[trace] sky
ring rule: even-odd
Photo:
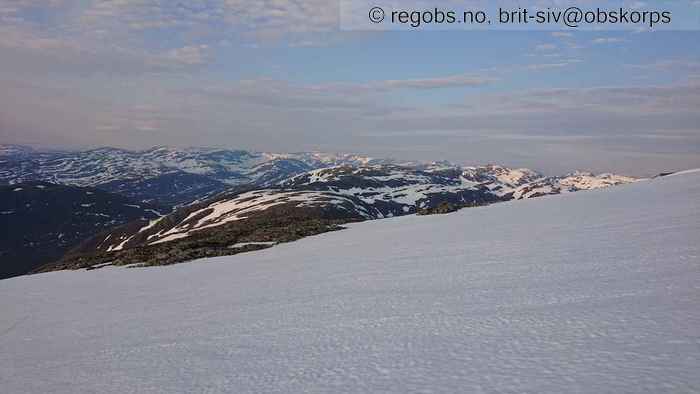
[[[286,152],[309,151],[348,152],[410,160],[448,160],[462,164],[496,163],[558,173],[580,169],[617,172],[632,175],[651,175],[664,171],[700,167],[700,31],[597,30],[535,31],[486,31],[446,30],[380,31],[343,29],[337,0],[216,0],[194,1],[162,0],[1,0],[0,15],[0,142],[61,149],[81,149],[104,146],[138,149],[163,145],[179,147],[199,146]],[[686,15],[700,15],[700,2],[690,2]]]

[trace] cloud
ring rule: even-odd
[[[376,154],[404,153],[412,158],[425,154],[424,158],[478,159],[497,161],[521,157],[557,165],[574,159],[595,162],[593,153],[616,150],[614,154],[630,154],[624,147],[634,145],[637,153],[671,160],[686,155],[700,157],[698,81],[689,78],[700,73],[697,60],[667,60],[627,67],[660,75],[684,75],[683,82],[671,85],[612,86],[583,89],[531,89],[561,82],[547,77],[547,70],[558,76],[580,62],[573,37],[567,32],[550,33],[532,54],[532,64],[507,63],[480,71],[406,78],[388,77],[357,82],[325,80],[260,78],[256,70],[235,70],[217,75],[209,71],[222,50],[247,66],[258,64],[242,56],[268,51],[264,46],[323,46],[346,39],[338,30],[337,2],[322,0],[205,0],[193,2],[161,0],[4,0],[0,6],[0,54],[4,63],[0,71],[0,129],[4,141],[58,145],[111,145],[137,147],[162,144],[189,145],[216,144],[264,150],[376,150]],[[600,37],[597,44],[614,44],[620,38]],[[501,83],[513,73],[523,78]],[[583,140],[587,146],[576,150]]]
[[[11,51],[11,66],[18,70],[25,69],[24,64],[37,73],[43,64],[46,72],[61,70],[79,73],[106,72],[129,73],[160,72],[205,66],[217,57],[218,46],[213,43],[236,40],[236,45],[257,45],[269,42],[292,46],[322,46],[343,38],[344,34],[336,32],[338,24],[338,4],[322,0],[263,0],[254,2],[234,0],[205,0],[194,2],[159,0],[117,0],[107,1],[85,0],[6,0],[0,7],[0,50]]]
[[[570,59],[563,61],[559,62],[547,63],[542,63],[526,65],[524,68],[530,71],[536,71],[553,69],[567,67],[577,63],[580,63],[581,61],[577,59]]]
[[[91,30],[81,23],[50,23],[40,27],[24,20],[0,24],[0,50],[3,54],[4,71],[16,71],[20,73],[49,73],[64,72],[74,74],[90,74],[94,73],[117,74],[136,74],[152,72],[161,72],[201,66],[209,62],[213,56],[212,48],[205,44],[179,45],[172,45],[168,48],[155,48],[143,45],[142,40],[136,40],[130,36],[126,38],[112,32]],[[17,13],[28,12],[24,7],[34,8],[33,2],[22,1],[13,6]]]
[[[557,46],[553,44],[540,44],[535,47],[536,52],[537,51],[552,51],[557,49]]]
[[[452,75],[452,76],[412,79],[390,80],[383,80],[360,83],[328,83],[315,86],[314,89],[338,93],[375,93],[406,89],[425,90],[467,87],[467,88],[485,86],[496,82],[500,79],[494,77],[465,75]]]
[[[159,57],[153,59],[158,62],[163,61],[167,63],[173,63],[183,65],[199,65],[207,63],[210,55],[210,49],[208,45],[200,45],[196,46],[186,46],[170,50]]]
[[[516,94],[496,94],[468,96],[462,104],[439,108],[435,107],[400,113],[382,118],[383,129],[400,131],[407,133],[420,130],[442,131],[457,134],[487,131],[492,135],[500,134],[517,135],[558,135],[562,137],[620,135],[632,138],[643,135],[656,134],[661,130],[676,130],[679,134],[693,135],[696,139],[700,137],[700,116],[695,109],[700,105],[700,85],[663,85],[657,86],[576,88],[558,89],[535,89]]]
[[[95,29],[104,29],[106,25],[112,30],[118,31],[124,28],[135,30],[157,30],[178,28],[184,30],[206,31],[210,34],[229,30],[261,40],[278,39],[287,39],[289,34],[302,34],[316,32],[329,32],[337,29],[339,14],[338,1],[314,0],[206,0],[191,2],[156,0],[147,2],[142,0],[116,0],[108,2],[94,2],[81,13],[80,20],[83,25]]]
[[[93,1],[86,7],[80,10],[76,22],[86,29],[106,29],[117,32],[127,30],[154,30],[172,28],[187,28],[199,24],[213,23],[222,20],[224,16],[224,10],[219,1],[211,1],[207,0],[195,2],[188,2],[157,0],[150,1],[136,0],[116,0],[112,1]]]
[[[337,1],[317,0],[261,0],[252,2],[247,0],[224,0],[225,20],[232,25],[243,27],[259,36],[266,37],[274,37],[289,33],[325,32],[337,29],[339,22],[339,6]]]
[[[683,72],[691,74],[700,73],[700,61],[684,59],[677,59],[673,60],[660,60],[652,63],[646,64],[628,65],[628,67],[640,70],[648,71],[661,72],[659,71],[667,72],[671,71],[676,72]]]
[[[621,38],[615,37],[600,37],[602,38],[598,38],[591,41],[592,43],[597,45],[606,44],[612,44],[626,42],[626,40]]]
[[[573,33],[567,32],[552,32],[551,35],[552,37],[559,38],[571,38],[573,37]]]
[[[228,82],[194,79],[164,78],[122,79],[116,77],[69,80],[63,86],[48,79],[38,79],[34,83],[0,80],[3,87],[2,101],[8,103],[1,117],[18,121],[18,130],[58,127],[77,139],[84,139],[84,129],[110,130],[157,129],[180,134],[179,138],[186,140],[193,138],[190,126],[216,133],[224,125],[235,124],[244,135],[251,129],[261,130],[263,123],[269,133],[290,129],[319,132],[324,135],[321,125],[326,124],[340,132],[351,124],[358,127],[367,124],[378,130],[414,130],[418,129],[471,130],[482,128],[517,134],[546,130],[569,134],[584,128],[589,132],[602,132],[611,127],[628,133],[666,129],[696,129],[700,121],[696,113],[700,103],[700,85],[690,82],[678,85],[638,86],[553,89],[531,89],[524,92],[467,94],[464,103],[439,105],[429,102],[419,104],[422,91],[456,88],[476,88],[500,82],[494,73],[481,75],[454,75],[407,79],[393,79],[358,82],[295,83],[276,79],[253,79]],[[171,56],[182,62],[197,63],[204,48],[196,47],[173,52]],[[409,106],[396,102],[388,92],[412,91],[417,102]],[[567,67],[572,61],[526,65],[524,69],[531,71]],[[672,63],[660,63],[652,67],[670,67]],[[82,86],[80,95],[71,92],[77,86]],[[63,119],[75,119],[62,126]],[[19,122],[35,126],[20,127]],[[129,97],[126,104],[119,97]]]
[[[357,111],[364,114],[386,113],[405,110],[405,108],[390,105],[384,101],[383,94],[400,90],[410,90],[419,91],[450,88],[467,88],[478,87],[497,82],[498,78],[463,75],[448,76],[418,79],[386,80],[353,83],[345,82],[334,82],[300,85],[281,80],[269,79],[242,80],[234,83],[191,87],[174,90],[175,94],[201,97],[213,103],[224,100],[227,104],[248,106],[252,104],[264,108],[287,111],[341,111],[348,112]]]
[[[261,150],[374,150],[373,154],[404,155],[408,158],[448,157],[453,160],[500,161],[521,164],[559,166],[586,163],[593,169],[609,166],[622,151],[639,156],[630,162],[648,170],[665,160],[669,163],[689,163],[700,154],[700,114],[700,85],[692,82],[674,85],[607,86],[590,88],[531,89],[517,93],[465,93],[464,101],[445,104],[426,102],[403,103],[384,93],[412,90],[416,100],[425,89],[482,86],[491,77],[463,76],[437,76],[419,79],[385,80],[356,83],[343,82],[304,84],[272,79],[255,79],[227,82],[208,80],[168,80],[144,78],[126,83],[118,78],[111,81],[98,78],[93,90],[83,88],[76,90],[74,81],[52,82],[40,78],[32,82],[1,81],[0,99],[6,104],[0,109],[1,126],[7,141],[25,143],[39,140],[45,144],[104,145],[139,147],[166,143],[176,145],[222,145]],[[647,156],[662,149],[668,153],[652,160]],[[110,96],[100,95],[102,90],[110,91]]]

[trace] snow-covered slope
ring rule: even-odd
[[[104,269],[86,272],[58,272],[0,281],[0,380],[4,392],[42,393],[123,392],[360,392],[685,393],[700,392],[700,309],[700,173],[690,173],[621,187],[567,196],[503,203],[440,216],[412,216],[354,224],[350,228],[251,253],[168,267],[137,269]]]
[[[561,177],[547,177],[535,179],[528,183],[524,183],[516,187],[512,195],[514,199],[520,199],[536,197],[547,195],[574,192],[582,190],[592,190],[636,182],[639,179],[608,173],[597,175],[587,172],[577,172]]]

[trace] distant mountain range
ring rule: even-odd
[[[265,188],[223,195],[149,223],[131,232],[116,234],[96,248],[105,251],[167,242],[185,238],[204,230],[214,229],[229,223],[256,216],[275,207],[283,207],[287,210],[313,208],[320,210],[323,218],[341,220],[370,220],[419,213],[429,214],[447,206],[447,211],[511,200],[592,189],[633,182],[635,179],[608,174],[597,176],[586,173],[578,173],[562,177],[544,177],[528,169],[510,169],[498,166],[468,167],[451,167],[441,165],[427,165],[422,168],[381,165],[353,167],[345,166],[314,170],[293,177],[281,182],[273,188]]]
[[[197,258],[232,254],[264,248],[310,235],[338,229],[344,223],[414,214],[446,213],[462,208],[513,200],[594,189],[634,182],[634,178],[610,174],[596,175],[582,172],[556,177],[547,177],[528,169],[513,169],[495,165],[463,167],[447,163],[400,163],[348,155],[296,154],[292,155],[259,154],[238,152],[236,157],[257,158],[266,157],[271,159],[247,167],[239,163],[235,178],[230,171],[225,179],[208,150],[187,150],[186,154],[160,148],[142,152],[151,159],[155,152],[162,152],[156,157],[193,157],[195,151],[203,154],[196,160],[207,163],[195,166],[182,160],[170,160],[171,168],[177,168],[174,172],[142,173],[142,178],[134,178],[133,165],[123,166],[128,175],[121,175],[112,169],[110,182],[98,185],[153,185],[140,191],[147,201],[158,201],[163,190],[188,190],[194,202],[177,207],[172,213],[159,218],[136,220],[126,225],[93,237],[74,248],[61,260],[42,269],[84,268],[107,265],[155,265],[170,264]],[[191,176],[200,177],[204,182],[220,182],[221,188],[186,188],[182,179]],[[230,170],[232,155],[220,151],[213,156],[226,159]],[[52,171],[41,171],[46,176],[61,179]],[[134,187],[123,186],[123,193],[134,192]],[[184,172],[196,168],[198,174]],[[112,154],[113,150],[100,150]]]
[[[38,245],[34,239],[53,239],[62,225],[79,226],[82,230],[70,232],[70,237],[30,249],[14,248],[15,256],[42,256],[31,260],[31,270],[40,262],[59,261],[41,269],[82,268],[103,264],[139,264],[154,265],[169,264],[201,257],[232,254],[264,247],[339,228],[344,223],[414,214],[433,214],[506,201],[593,189],[634,182],[634,178],[611,174],[597,175],[581,172],[550,178],[528,169],[514,169],[496,165],[464,167],[445,162],[425,163],[384,160],[348,154],[299,153],[291,154],[262,153],[232,150],[192,148],[188,149],[156,148],[137,152],[108,148],[79,152],[50,152],[6,145],[0,147],[0,183],[6,183],[3,198],[14,198],[12,208],[6,208],[5,219],[28,225],[17,233],[27,246]],[[60,210],[57,225],[43,224],[40,211],[36,216],[16,208],[24,203],[24,194],[8,195],[10,190],[33,190],[28,199],[39,199],[45,210]],[[83,201],[86,195],[98,196],[105,201],[114,201],[110,212],[96,211],[86,216],[84,209],[103,206]],[[170,214],[160,217],[156,211]]]
[[[95,187],[103,190],[122,194],[135,200],[149,202],[157,201],[162,204],[181,205],[224,191],[233,185],[252,184],[259,186],[269,186],[295,175],[314,169],[340,165],[356,165],[379,164],[385,161],[349,154],[300,153],[292,154],[265,153],[236,150],[197,148],[178,149],[161,147],[140,151],[131,151],[113,148],[103,148],[85,151],[69,152],[35,150],[29,147],[13,145],[0,145],[0,183],[11,184],[33,181],[42,181],[60,184]]]

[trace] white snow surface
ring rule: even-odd
[[[0,388],[6,393],[74,393],[283,392],[586,393],[698,393],[700,384],[700,173],[688,173],[614,188],[491,205],[438,216],[411,216],[354,224],[347,230],[328,233],[261,251],[165,267],[58,272],[0,281]]]
[[[237,243],[233,245],[229,246],[229,248],[235,249],[239,248],[243,248],[249,246],[272,246],[276,244],[276,242],[245,242],[241,243]]]

